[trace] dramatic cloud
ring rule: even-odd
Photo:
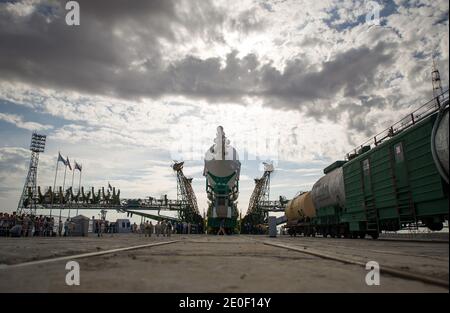
[[[238,57],[238,51],[229,52],[224,60],[219,57],[201,58],[189,55],[174,59],[167,59],[164,41],[172,47],[177,45],[190,44],[200,41],[223,41],[221,30],[238,31],[244,33],[264,29],[263,18],[256,17],[255,8],[238,13],[237,18],[229,18],[209,1],[136,1],[132,6],[122,1],[81,1],[82,23],[77,27],[69,27],[64,24],[64,10],[61,2],[42,2],[35,3],[34,10],[24,15],[7,8],[13,5],[4,3],[1,11],[0,30],[0,69],[3,80],[19,80],[46,87],[66,88],[83,92],[138,99],[144,97],[155,99],[165,95],[179,95],[202,98],[211,102],[224,101],[243,102],[243,97],[256,96],[274,106],[299,107],[306,101],[335,98],[341,91],[344,97],[355,97],[368,94],[375,84],[376,75],[394,62],[396,52],[399,48],[396,42],[386,43],[382,41],[338,51],[331,59],[312,65],[307,58],[294,58],[282,64],[282,71],[268,62],[261,62],[256,54],[249,54]],[[306,47],[311,40],[320,44],[321,39],[308,36],[302,42]]]
[[[261,175],[258,165],[262,159],[275,159],[281,170],[274,177],[274,191],[291,197],[300,189],[307,189],[321,173],[320,169],[337,159],[341,159],[354,147],[400,118],[431,97],[431,67],[433,57],[441,72],[444,89],[448,89],[448,1],[377,1],[380,15],[379,25],[369,24],[366,18],[374,7],[372,1],[358,0],[335,1],[253,0],[232,1],[220,0],[161,0],[157,1],[81,0],[81,26],[68,26],[65,22],[65,1],[61,0],[0,1],[0,128],[2,132],[2,184],[15,185],[20,189],[26,169],[15,165],[25,161],[21,156],[29,141],[29,130],[39,130],[48,133],[48,165],[59,150],[84,161],[86,168],[86,182],[93,185],[103,184],[106,179],[120,186],[127,197],[163,193],[176,196],[170,162],[175,157],[187,160],[186,171],[194,177],[194,186],[202,207],[207,207],[201,170],[203,152],[211,144],[217,125],[222,125],[243,159],[240,205],[244,211],[253,185],[252,177]],[[39,176],[43,184],[52,184],[52,164]],[[8,164],[19,173],[17,177],[5,175]],[[14,195],[3,192],[3,200],[15,203]],[[177,154],[181,147],[189,147],[190,151]]]

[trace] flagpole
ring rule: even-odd
[[[52,192],[51,199],[50,216],[51,218],[52,216],[52,209],[54,202],[55,191],[57,175],[58,171],[59,163],[59,154],[60,152],[58,150],[58,156],[56,164],[57,164],[56,167],[54,182]]]
[[[71,188],[71,192],[73,195],[73,190],[74,174],[75,170],[72,170],[72,177]],[[69,209],[68,216],[70,219],[70,211],[71,207],[69,204]]]
[[[73,169],[72,180],[71,185],[72,191],[73,193],[73,188],[74,176],[74,172],[75,172]]]
[[[83,170],[79,169],[80,176],[79,177],[79,187],[78,192],[81,192],[81,179],[82,171]],[[78,206],[77,208],[76,214],[78,217]]]
[[[79,189],[77,190],[81,191],[81,180],[82,170],[79,170],[80,174],[79,179]]]
[[[66,177],[67,165],[65,165],[65,169],[63,183],[62,192],[62,196],[60,200],[60,212],[59,219],[61,220],[62,203],[63,201],[64,195],[65,181]]]

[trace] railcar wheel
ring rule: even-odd
[[[377,232],[373,232],[369,235],[373,238],[372,239],[376,240],[374,239],[378,239],[379,235],[379,233]]]

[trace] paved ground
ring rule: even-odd
[[[400,240],[414,240],[427,241],[438,242],[436,241],[443,242],[449,242],[449,232],[441,231],[443,232],[436,232],[414,231],[410,231],[408,232],[406,231],[402,233],[398,232],[387,232],[380,234],[380,239],[385,240],[389,239]]]
[[[179,242],[166,245],[116,253],[78,260],[81,271],[81,286],[69,286],[65,285],[65,261],[11,268],[0,269],[0,292],[132,292],[356,292],[448,292],[448,289],[382,274],[380,286],[367,286],[365,282],[366,270],[359,266],[345,264],[297,252],[264,245],[260,241],[270,241],[310,248],[356,259],[378,261],[381,267],[385,264],[408,268],[435,277],[448,280],[448,244],[389,242],[384,241],[319,238],[295,238],[285,237],[273,239],[261,236],[206,236],[201,235],[179,236],[175,235],[170,238]],[[146,238],[132,235],[115,235],[115,237],[63,238],[0,238],[0,263],[13,264],[58,256],[97,251],[168,240],[161,237]]]
[[[150,237],[144,237],[140,235],[128,234],[114,234],[112,237],[109,233],[99,237],[91,235],[88,237],[60,237],[52,238],[46,237],[30,238],[10,238],[0,237],[0,245],[1,249],[0,256],[0,264],[14,264],[23,262],[69,255],[79,254],[89,252],[100,251],[135,245],[139,245],[147,243],[163,241],[172,238],[154,236]]]
[[[400,241],[383,241],[367,239],[366,240],[356,239],[349,240],[345,239],[319,238],[306,237],[292,238],[285,236],[271,239],[271,241],[283,243],[299,247],[321,251],[349,259],[366,263],[369,261],[375,261],[379,263],[380,267],[386,266],[413,273],[422,274],[448,281],[449,277],[449,243],[427,243]]]

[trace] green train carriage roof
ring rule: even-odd
[[[375,141],[375,147],[371,147],[371,145],[366,145],[364,144],[360,146],[358,151],[353,157],[346,160],[339,160],[326,167],[323,171],[325,175],[326,174],[349,163],[353,163],[354,161],[359,160],[363,158],[370,153],[378,149],[380,149],[394,140],[409,133],[413,131],[431,119],[435,118],[438,113],[440,109],[448,108],[449,104],[449,100],[448,95],[449,90],[447,90],[437,97],[432,99],[414,111],[409,115],[403,118],[399,121],[390,127],[384,130],[382,133],[394,128],[392,127],[397,124],[403,120],[408,117],[414,118],[413,114],[431,103],[437,98],[442,96],[446,96],[443,100],[439,107],[437,105],[432,112],[427,113],[426,111],[422,114],[423,116],[419,117],[417,121],[413,121],[413,123],[406,126],[405,128],[401,129],[394,133],[388,139],[384,140],[385,138],[381,139],[382,141],[378,143],[376,141],[376,136],[374,137]],[[349,157],[349,154],[346,155]]]
[[[381,149],[387,145],[390,145],[393,141],[406,135],[414,131],[418,128],[430,121],[430,119],[435,119],[438,112],[434,112],[425,118],[415,123],[413,126],[403,130],[397,133],[392,137],[385,141],[375,146],[376,147],[365,146],[363,147],[368,147],[367,151],[365,151],[357,155],[353,158],[345,162],[344,166],[365,158],[366,157],[371,154],[375,151]]]

